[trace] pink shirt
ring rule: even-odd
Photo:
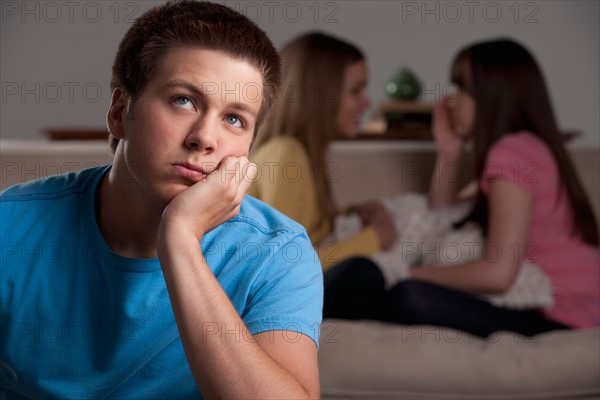
[[[544,142],[536,136],[526,131],[522,131],[517,133],[506,135],[491,147],[487,157],[486,168],[482,177],[481,186],[484,193],[489,194],[489,183],[501,178],[514,183],[532,195],[533,202],[528,239],[525,249],[525,257],[540,266],[552,282],[555,301],[554,307],[542,312],[548,318],[576,328],[588,328],[600,326],[600,259],[598,246],[590,246],[578,238],[571,235],[571,225],[572,217],[566,192],[561,191],[559,172],[554,158],[550,150]]]

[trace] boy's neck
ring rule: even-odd
[[[143,195],[137,195],[124,191],[122,185],[118,184],[117,178],[118,174],[114,166],[102,179],[96,191],[96,217],[99,229],[106,243],[112,251],[122,256],[133,258],[152,258],[157,257],[156,248],[156,238],[162,212],[161,208],[143,201]]]

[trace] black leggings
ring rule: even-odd
[[[501,308],[495,306],[486,301],[470,295],[433,284],[415,280],[407,280],[399,283],[389,290],[385,289],[383,276],[376,264],[365,258],[352,258],[334,266],[324,275],[325,292],[323,318],[355,319],[371,319],[410,325],[433,325],[451,328],[464,331],[484,338],[497,331],[512,331],[528,336],[559,329],[571,329],[567,326],[547,319],[535,310],[520,311]]]

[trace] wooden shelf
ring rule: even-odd
[[[358,136],[350,140],[414,140],[433,141],[430,122],[432,112],[434,103],[414,102],[389,101],[382,103],[367,122]],[[406,115],[406,120],[402,120],[402,115]],[[398,116],[394,119],[394,113]]]
[[[435,104],[426,102],[415,102],[393,101],[386,102],[382,102],[380,105],[379,110],[382,113],[390,112],[403,113],[432,113]]]

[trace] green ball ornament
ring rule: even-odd
[[[421,92],[421,88],[420,83],[413,72],[407,68],[401,68],[393,75],[386,85],[386,92],[389,98],[393,100],[409,101],[413,101],[417,99]]]

